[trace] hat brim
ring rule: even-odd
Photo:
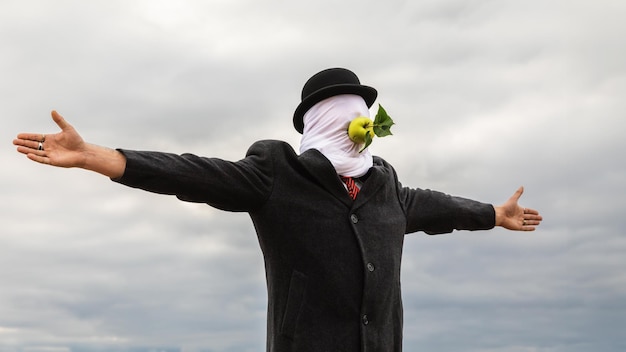
[[[353,94],[361,96],[365,101],[368,107],[371,107],[377,98],[377,91],[373,88],[365,85],[345,84],[339,84],[335,85],[331,85],[318,90],[308,96],[299,104],[294,113],[293,122],[295,129],[302,134],[304,126],[303,119],[304,114],[313,106],[319,102],[330,97],[343,94]]]

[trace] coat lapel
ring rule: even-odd
[[[353,202],[343,185],[333,166],[327,158],[316,149],[310,149],[299,155],[299,160],[303,166],[308,172],[321,186],[338,199],[350,207]]]
[[[354,208],[358,207],[367,202],[384,184],[388,178],[385,169],[381,167],[376,166],[376,163],[372,168],[370,172],[369,176],[365,182],[364,182],[360,191],[354,202]]]
[[[341,180],[329,160],[317,150],[311,149],[306,151],[299,156],[299,160],[303,166],[314,179],[324,188],[343,203],[350,207],[354,207],[359,206],[367,201],[384,183],[387,178],[386,173],[383,168],[374,166],[371,171],[370,175],[364,183],[355,201],[353,201],[348,194]]]

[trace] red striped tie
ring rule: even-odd
[[[354,200],[357,196],[359,189],[354,180],[352,177],[347,177],[341,176],[342,181],[346,184],[349,196]]]

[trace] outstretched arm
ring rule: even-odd
[[[12,143],[17,146],[17,151],[25,155],[30,159],[39,163],[68,168],[76,167],[100,173],[111,178],[117,178],[123,175],[126,165],[126,158],[116,150],[87,143],[82,138],[74,128],[56,111],[51,111],[52,118],[62,131],[55,134],[27,133],[20,133]]]
[[[500,206],[495,206],[496,220],[496,226],[500,226],[510,230],[525,231],[534,231],[541,222],[542,221],[542,217],[537,210],[522,207],[517,203],[524,190],[521,186],[505,203]]]

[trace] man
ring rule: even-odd
[[[523,191],[522,187],[502,206],[494,206],[433,191],[403,187],[393,168],[381,158],[373,156],[349,139],[346,131],[350,121],[359,116],[369,116],[369,109],[377,97],[376,89],[361,84],[357,76],[347,69],[333,68],[316,73],[304,85],[301,102],[296,109],[293,119],[294,126],[302,135],[300,154],[296,153],[287,143],[267,140],[256,142],[249,149],[245,158],[236,162],[198,156],[110,149],[86,143],[69,123],[53,110],[52,118],[61,129],[60,133],[48,135],[23,133],[14,141],[18,151],[34,161],[61,167],[78,167],[101,173],[122,184],[158,193],[174,195],[183,201],[202,202],[223,210],[247,212],[253,221],[264,256],[268,294],[267,351],[402,351],[402,308],[400,286],[400,266],[404,234],[420,231],[435,234],[463,230],[482,230],[500,226],[513,230],[532,231],[543,220],[537,211],[520,207],[517,202]]]

